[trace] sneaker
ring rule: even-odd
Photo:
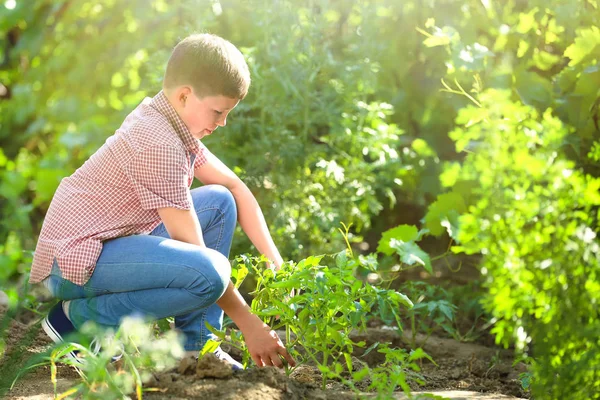
[[[70,336],[74,336],[77,332],[77,330],[66,316],[63,310],[63,301],[59,301],[49,312],[42,322],[42,327],[46,334],[56,343],[62,343],[68,341]],[[76,363],[82,365],[84,362],[83,358],[78,356],[79,350],[73,350],[67,354],[67,357]],[[98,354],[101,350],[100,341],[95,337],[90,344],[90,349],[94,355]],[[122,353],[114,356],[113,356],[111,361],[114,362],[118,361],[122,357]]]
[[[219,359],[227,362],[231,365],[234,372],[244,370],[243,365],[234,359],[226,352],[221,349],[221,347],[219,347],[213,352]],[[195,360],[199,360],[199,351],[186,351],[184,358],[185,357],[193,356]]]
[[[243,365],[234,359],[226,352],[222,350],[220,346],[214,351],[214,353],[218,358],[227,362],[232,365],[232,369],[235,373],[235,371],[240,371],[244,370],[244,369]]]

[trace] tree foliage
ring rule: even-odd
[[[479,95],[480,107],[469,106],[459,112],[457,123],[461,125],[449,134],[457,143],[474,149],[465,159],[457,178],[462,181],[475,182],[471,190],[473,200],[467,212],[459,218],[459,245],[454,247],[454,252],[483,253],[482,270],[489,293],[484,297],[484,305],[497,320],[492,332],[496,334],[496,341],[505,345],[515,343],[518,350],[535,356],[533,388],[537,398],[568,398],[579,399],[594,398],[599,393],[600,371],[592,366],[600,363],[600,321],[597,307],[600,300],[600,247],[597,239],[600,198],[600,179],[586,175],[575,169],[575,163],[567,158],[561,148],[569,129],[549,110],[541,114],[533,108],[511,100],[510,92],[491,89]],[[453,186],[454,182],[447,180],[446,185]]]

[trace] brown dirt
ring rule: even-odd
[[[321,375],[317,369],[306,365],[299,368],[288,378],[282,371],[273,368],[251,369],[230,374],[224,370],[217,359],[207,359],[200,368],[193,362],[183,360],[178,368],[154,375],[145,387],[154,387],[157,391],[144,393],[144,398],[155,399],[192,399],[196,398],[265,400],[288,399],[355,399],[355,395],[348,391],[340,382],[330,381],[325,392],[320,389]],[[523,366],[511,367],[511,352],[474,344],[462,343],[449,339],[430,337],[422,347],[438,363],[437,367],[428,361],[422,363],[422,373],[427,382],[425,386],[414,385],[413,390],[431,392],[455,399],[515,399],[509,396],[528,397],[519,389],[518,374],[524,370]],[[55,393],[50,378],[50,366],[36,367],[19,379],[12,390],[7,390],[16,374],[33,357],[38,356],[46,350],[52,342],[39,327],[39,316],[27,311],[9,321],[5,355],[0,361],[0,396],[9,399],[53,399]],[[377,341],[390,343],[395,346],[407,348],[408,335],[400,336],[394,330],[371,328],[365,333],[355,335],[354,339],[366,341],[368,345]],[[58,364],[56,393],[61,393],[81,381],[77,373],[72,367]],[[360,349],[355,355],[372,366],[382,361],[383,355],[374,351],[362,359]],[[235,357],[240,356],[230,349],[230,353]],[[5,311],[0,306],[0,318]],[[482,396],[472,392],[484,392]],[[425,339],[418,335],[417,340]],[[398,398],[405,398],[399,394]]]
[[[412,385],[414,390],[467,390],[480,392],[497,393],[520,397],[529,397],[522,389],[518,379],[519,374],[526,371],[525,364],[519,363],[513,367],[514,354],[512,351],[473,343],[462,343],[452,339],[443,338],[432,336],[426,339],[425,335],[417,334],[416,341],[425,352],[433,358],[437,366],[427,360],[423,360],[421,373],[425,378],[426,384],[422,386]],[[410,331],[406,331],[400,336],[396,330],[377,328],[370,328],[367,333],[354,335],[354,340],[363,340],[367,342],[366,348],[375,342],[391,343],[393,347],[399,347],[410,350],[409,344],[411,335]],[[365,356],[365,361],[370,365],[376,365],[384,360],[384,356],[374,351]],[[359,351],[356,355],[360,355],[363,351]]]

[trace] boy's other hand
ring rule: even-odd
[[[275,331],[271,330],[269,326],[256,317],[256,322],[246,328],[243,332],[246,344],[253,360],[259,367],[270,366],[275,366],[279,368],[283,368],[282,356],[287,362],[292,367],[296,365],[295,361],[289,353]]]

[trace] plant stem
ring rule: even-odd
[[[322,390],[326,390],[327,375],[324,373],[322,375]],[[327,366],[328,357],[328,353],[327,352],[323,352],[323,365],[326,366]]]
[[[412,312],[411,315],[411,334],[412,336],[411,345],[413,348],[416,347],[416,336],[415,317],[414,312]]]

